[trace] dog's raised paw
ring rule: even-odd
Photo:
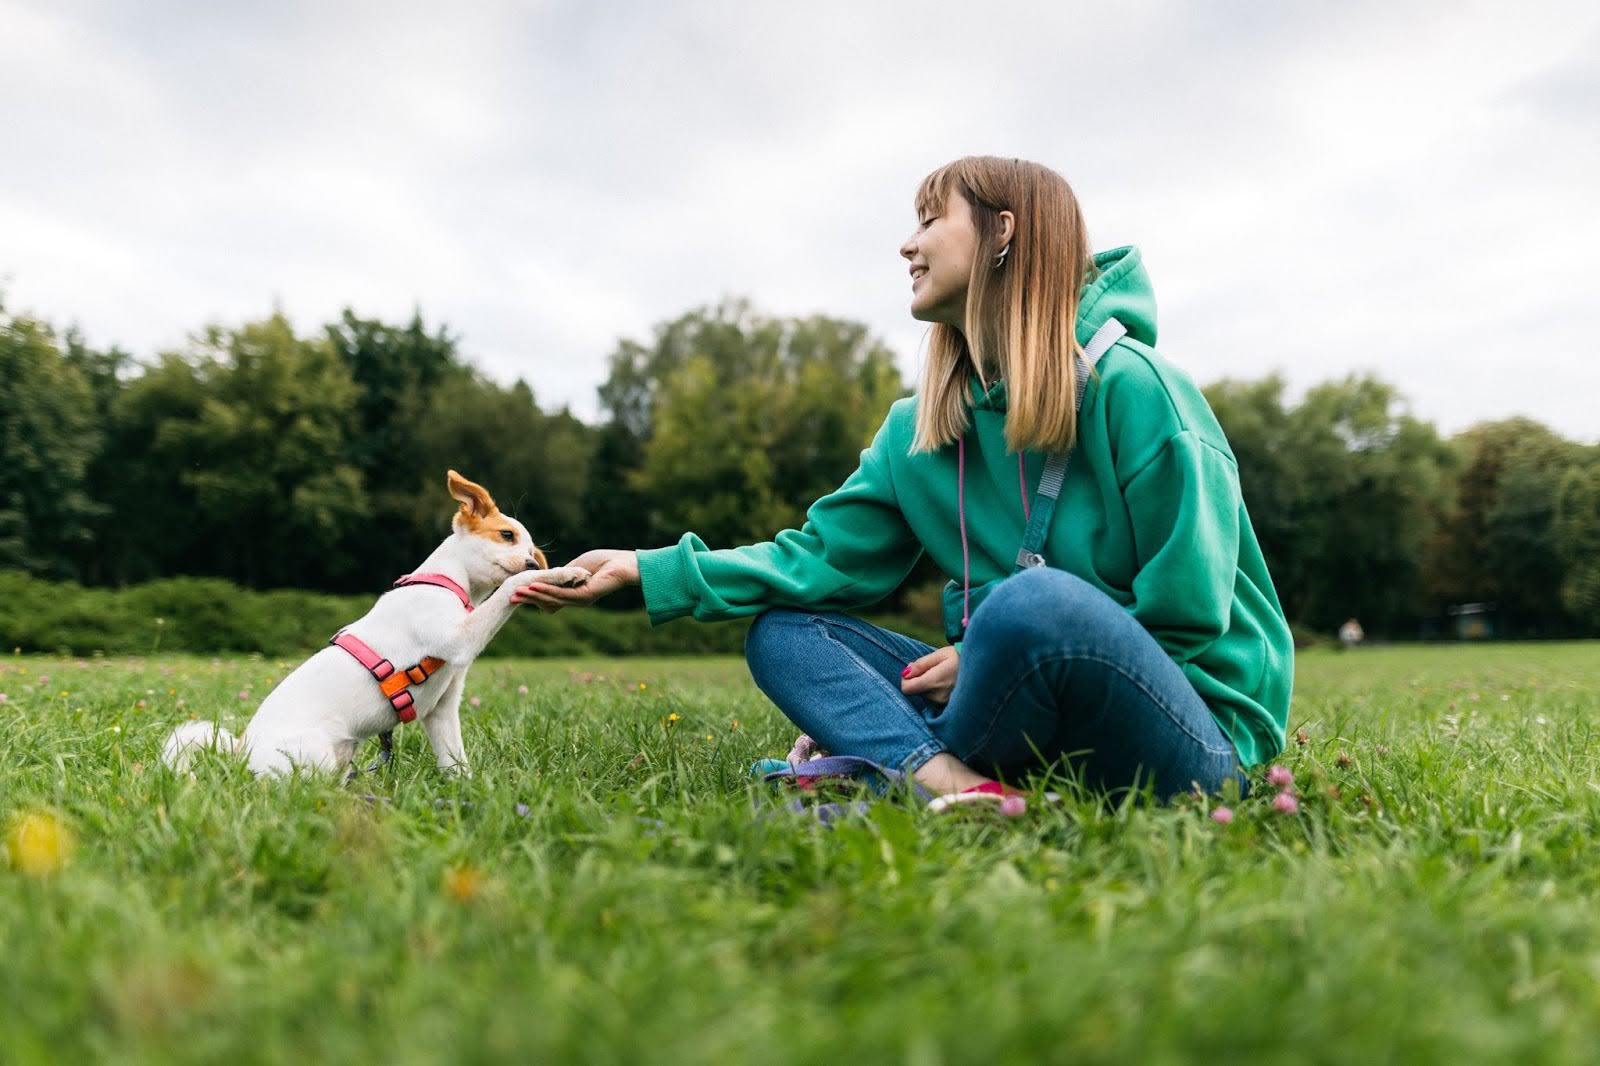
[[[575,587],[585,584],[591,576],[589,572],[581,567],[571,566],[566,566],[547,571],[542,579],[542,583],[562,587]]]

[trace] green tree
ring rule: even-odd
[[[438,517],[449,512],[441,488],[448,465],[432,471],[439,458],[426,452],[421,443],[418,420],[429,408],[432,393],[471,373],[459,357],[455,339],[444,327],[429,330],[418,311],[403,327],[361,317],[347,307],[338,321],[325,327],[326,336],[357,387],[353,425],[345,458],[359,471],[368,500],[370,524],[350,528],[339,550],[352,564],[345,583],[353,590],[377,587],[414,567],[440,540]],[[375,542],[370,529],[382,528],[389,534]]]
[[[1353,614],[1371,630],[1395,632],[1428,612],[1422,581],[1428,546],[1453,499],[1457,455],[1431,424],[1406,414],[1393,387],[1371,377],[1352,377],[1314,387],[1294,412],[1293,448],[1306,489],[1295,520],[1301,526],[1299,573],[1302,620],[1317,627],[1331,628]]]
[[[117,447],[114,426],[114,411],[127,382],[138,367],[130,354],[115,347],[103,351],[90,347],[76,330],[69,329],[64,336],[66,361],[80,373],[89,388],[92,399],[90,408],[100,444],[90,459],[84,478],[85,491],[97,504],[89,536],[79,541],[73,556],[78,578],[88,584],[114,583],[120,579],[119,563],[127,553],[126,531],[122,524],[122,514],[110,504],[118,496],[118,486],[134,473],[133,468],[145,461],[144,456]]]
[[[1567,474],[1582,457],[1583,449],[1531,419],[1517,418],[1476,425],[1452,440],[1462,459],[1456,504],[1440,527],[1431,554],[1429,594],[1441,607],[1450,603],[1486,601],[1496,603],[1504,631],[1515,633],[1557,633],[1571,624],[1561,605],[1560,593],[1567,567],[1557,546],[1555,524],[1557,500]]]
[[[86,490],[89,465],[100,446],[93,391],[80,369],[64,355],[53,330],[39,320],[10,314],[0,301],[0,567],[13,567],[48,577],[77,577],[74,560],[91,540],[94,521],[102,510]]]
[[[1556,540],[1559,553],[1567,568],[1560,592],[1562,602],[1566,610],[1591,633],[1600,632],[1600,447],[1587,449],[1587,455],[1569,469],[1559,492],[1556,510]]]
[[[822,317],[779,319],[756,314],[746,302],[735,301],[690,313],[658,328],[654,347],[625,342],[614,357],[612,375],[601,391],[614,439],[634,438],[638,465],[622,473],[648,513],[648,539],[669,540],[691,528],[713,543],[727,545],[762,539],[802,521],[806,507],[847,478],[890,405],[904,390],[891,353],[860,324]]]
[[[529,386],[520,380],[504,388],[475,372],[463,370],[452,374],[403,410],[409,411],[418,463],[405,482],[411,485],[413,525],[430,548],[449,531],[449,518],[455,507],[444,495],[444,472],[451,467],[487,487],[502,510],[522,520],[538,544],[561,557],[575,554],[586,548],[584,503],[595,446],[594,432],[565,409],[550,415],[540,409]]]
[[[1294,446],[1295,423],[1284,401],[1285,381],[1275,374],[1254,383],[1224,380],[1202,390],[1226,434],[1237,461],[1242,493],[1254,529],[1285,609],[1291,617],[1298,617],[1303,597],[1303,553],[1299,515],[1308,500],[1310,485],[1297,466],[1299,457]]]
[[[329,587],[350,573],[353,559],[340,549],[349,530],[366,522],[369,512],[359,469],[347,460],[359,388],[327,341],[296,338],[286,318],[276,315],[234,330],[208,329],[186,352],[169,354],[123,390],[113,414],[115,444],[144,459],[119,492],[118,511],[144,544],[145,558],[130,561],[129,570],[217,574],[254,586]]]

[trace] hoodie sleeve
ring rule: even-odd
[[[1239,554],[1241,497],[1236,466],[1227,454],[1188,430],[1173,435],[1128,482],[1123,493],[1132,520],[1137,564],[1129,610],[1176,662],[1183,664],[1200,654],[1227,631],[1232,609]]]
[[[857,470],[836,490],[813,504],[801,529],[783,530],[771,541],[730,549],[710,550],[696,534],[686,533],[676,546],[638,551],[640,578],[649,618],[656,624],[690,613],[700,621],[724,620],[754,614],[773,605],[829,610],[848,610],[875,602],[892,592],[909,573],[922,552],[896,501],[888,463],[888,421],[862,456]]]

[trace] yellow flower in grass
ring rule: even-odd
[[[75,849],[75,837],[70,827],[54,813],[42,809],[16,814],[11,820],[6,837],[5,850],[9,863],[24,874],[36,877],[48,876],[62,869],[70,860]]]
[[[447,896],[458,903],[467,903],[474,899],[479,893],[483,885],[483,876],[476,868],[469,866],[447,868],[444,874],[442,887]]]

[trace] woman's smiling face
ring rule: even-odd
[[[942,214],[934,215],[931,210],[919,218],[916,230],[901,247],[900,253],[910,264],[912,291],[911,311],[913,318],[923,321],[942,323],[960,329],[964,326],[967,295],[978,238],[970,204],[958,189],[952,188],[946,197]]]

